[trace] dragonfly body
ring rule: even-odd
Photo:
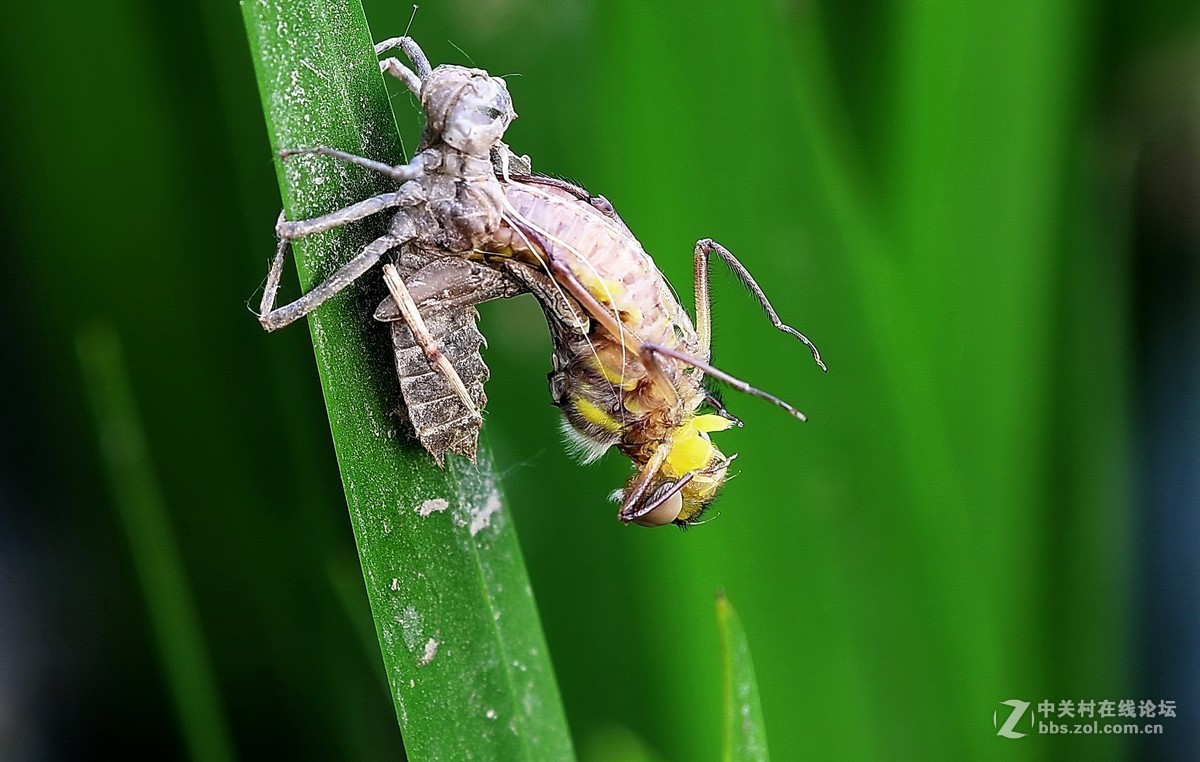
[[[644,347],[652,346],[707,360],[707,352],[690,319],[658,267],[606,200],[559,181],[530,177],[505,181],[505,215],[491,247],[552,277],[558,298],[552,305],[543,300],[554,337],[554,370],[549,378],[552,398],[564,413],[568,436],[587,461],[614,447],[632,460],[636,470],[622,496],[627,499],[642,478],[646,483],[643,490],[649,497],[687,477],[689,481],[680,488],[682,506],[673,520],[695,517],[708,505],[723,481],[728,461],[710,441],[707,433],[728,427],[731,422],[714,415],[696,415],[707,398],[698,369],[666,355],[647,356]],[[631,502],[624,515],[637,510]],[[586,322],[587,331],[574,327]]]

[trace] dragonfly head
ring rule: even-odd
[[[673,434],[668,444],[670,448],[667,455],[639,501],[623,512],[621,519],[645,526],[659,526],[670,524],[685,527],[696,524],[715,498],[726,480],[729,465],[736,456],[725,457],[709,438],[707,433],[724,429],[732,425],[730,421],[717,415],[700,415],[686,420]],[[635,474],[627,485],[625,494],[632,489],[642,474]]]
[[[422,83],[421,90],[422,107],[427,116],[426,132],[429,138],[439,139],[454,148],[472,156],[487,158],[492,150],[501,140],[508,126],[516,117],[505,81],[482,70],[449,65],[442,65],[433,70]]]

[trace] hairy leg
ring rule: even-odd
[[[746,268],[725,248],[711,239],[702,239],[696,245],[694,255],[694,275],[697,331],[705,359],[711,357],[711,305],[708,276],[709,255],[714,252],[750,291],[766,314],[774,327],[798,339],[809,348],[815,361],[823,371],[828,371],[815,345],[799,331],[783,323],[760,287]]]

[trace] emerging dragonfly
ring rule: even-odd
[[[633,461],[634,471],[620,495],[619,519],[646,525],[695,525],[723,485],[731,460],[712,443],[709,434],[739,424],[701,385],[706,375],[773,402],[803,421],[805,416],[789,404],[711,366],[708,262],[715,253],[753,293],[775,327],[803,341],[824,371],[818,351],[805,336],[782,322],[751,275],[727,249],[706,238],[694,248],[696,317],[694,326],[662,275],[606,199],[567,182],[532,174],[527,159],[516,157],[500,139],[514,115],[505,82],[480,70],[444,65],[433,69],[416,43],[405,36],[379,43],[377,53],[400,47],[413,68],[392,57],[380,63],[383,71],[399,79],[420,98],[427,120],[420,151],[408,165],[392,166],[322,147],[282,153],[318,153],[372,169],[404,183],[397,190],[312,220],[279,223],[280,243],[263,300],[261,322],[269,331],[298,319],[365,273],[388,251],[402,247],[396,262],[383,265],[390,294],[375,316],[392,323],[398,370],[410,417],[424,446],[440,461],[447,450],[474,457],[487,370],[477,352],[482,340],[474,326],[476,303],[528,291],[535,295],[545,312],[554,343],[551,395],[565,415],[564,430],[585,460],[593,460],[613,446]],[[288,240],[342,225],[389,208],[397,209],[387,232],[337,273],[291,305],[273,308]]]

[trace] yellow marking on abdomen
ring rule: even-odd
[[[573,404],[577,412],[588,422],[610,432],[618,432],[622,429],[620,423],[599,407],[582,397],[573,398]]]

